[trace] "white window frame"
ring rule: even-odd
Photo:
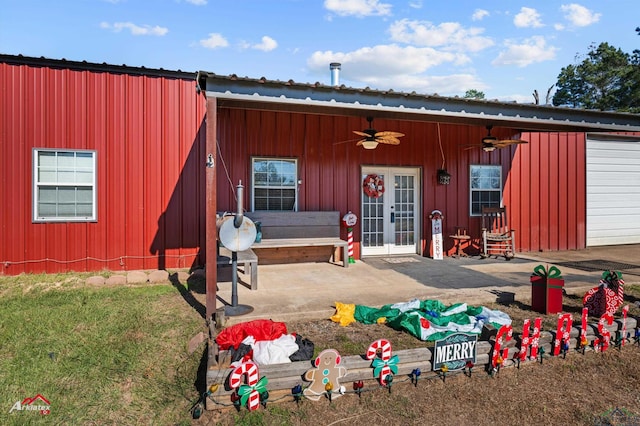
[[[251,202],[252,210],[256,212],[256,189],[286,189],[294,191],[294,199],[292,209],[287,211],[297,211],[298,201],[298,161],[296,158],[284,157],[251,157],[251,178],[252,182],[251,191]],[[255,163],[264,161],[276,163],[281,162],[293,163],[295,174],[289,181],[293,184],[283,185],[278,185],[277,183],[264,185],[260,183],[256,176]],[[262,209],[261,207],[260,211],[286,211],[279,209]]]
[[[471,164],[469,170],[469,212],[470,216],[481,216],[481,210],[482,204],[480,204],[480,210],[474,212],[474,205],[473,197],[474,193],[491,193],[493,192],[498,193],[498,202],[489,204],[489,206],[500,207],[502,206],[502,193],[503,189],[502,174],[502,165],[483,165]],[[496,172],[497,170],[497,176],[493,173],[488,173],[488,176],[481,176],[479,181],[474,182],[473,169],[475,168],[479,168]],[[498,188],[494,187],[497,182]],[[480,187],[473,187],[478,185]]]
[[[43,222],[97,222],[97,152],[92,150],[46,149],[34,148],[32,164],[33,174],[32,219],[34,223]],[[90,198],[85,197],[84,204],[91,203],[90,213],[85,215],[77,214],[77,206],[83,202],[78,200],[79,189],[84,189],[83,194],[90,190]],[[46,189],[54,190],[54,194],[49,203],[56,212],[41,212],[42,199],[41,190]],[[73,190],[74,201],[65,203],[61,198],[62,190],[66,190],[66,195],[70,194],[69,189]],[[73,207],[76,214],[66,214],[60,212],[60,207]],[[51,160],[47,165],[42,154],[51,154],[47,157]]]

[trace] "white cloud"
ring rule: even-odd
[[[448,22],[442,23],[436,26],[429,22],[419,21],[413,21],[406,19],[394,22],[389,28],[389,32],[393,41],[422,46],[441,47],[448,50],[477,52],[493,45],[494,43],[492,39],[481,35],[485,30],[481,28],[463,28],[460,23],[452,22]]]
[[[582,27],[590,25],[599,21],[601,14],[599,13],[595,13],[583,6],[575,3],[570,4],[562,5],[560,9],[564,14],[565,19],[571,22],[574,26],[578,27]]]
[[[262,40],[261,43],[257,44],[251,46],[251,48],[258,50],[261,50],[266,52],[271,51],[277,48],[278,44],[274,39],[268,36],[263,36],[261,40]]]
[[[340,16],[354,16],[358,17],[373,16],[386,16],[391,14],[391,4],[385,3],[380,3],[379,0],[324,0],[324,7],[328,10]]]
[[[222,35],[218,33],[210,33],[208,38],[200,40],[200,45],[206,48],[212,49],[223,48],[229,45],[228,41]]]
[[[486,17],[489,16],[489,12],[487,10],[481,9],[476,9],[473,14],[472,16],[472,20],[474,21],[478,21],[481,20]]]
[[[535,63],[542,62],[554,59],[558,48],[551,46],[547,46],[545,38],[538,35],[524,41],[524,43],[518,44],[510,40],[504,41],[507,49],[501,52],[497,58],[492,61],[492,65],[515,65],[519,67],[524,67]]]
[[[426,71],[436,66],[450,64],[459,64],[469,61],[465,56],[449,52],[444,52],[428,47],[403,47],[391,44],[363,48],[349,52],[318,51],[312,54],[307,61],[308,68],[315,73],[327,75],[329,63],[338,62],[342,63],[341,79],[358,83],[377,89],[384,90],[392,88],[399,91],[415,91],[419,93],[459,93],[462,87],[469,88],[485,89],[484,85],[472,74],[456,74],[440,76],[426,75]]]
[[[534,27],[532,28],[542,27],[543,25],[540,19],[540,15],[536,9],[526,7],[522,7],[519,13],[515,16],[513,21],[515,26],[521,28]]]
[[[422,0],[413,0],[415,1],[410,1],[409,4],[410,7],[416,9],[421,9],[423,6],[423,4]]]
[[[560,23],[556,23],[555,25],[554,23],[554,29],[558,31],[562,31],[566,28],[565,27],[564,25]]]
[[[118,22],[111,24],[103,21],[100,25],[101,28],[111,30],[115,32],[120,32],[123,30],[129,30],[132,35],[137,36],[144,35],[163,36],[168,33],[168,29],[165,27],[145,25],[141,26],[134,24],[130,22]]]
[[[208,2],[208,0],[186,0],[187,3],[190,3],[194,5],[199,6],[206,5]]]

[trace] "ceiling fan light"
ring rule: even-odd
[[[486,152],[491,152],[495,150],[496,148],[497,147],[490,145],[492,146],[487,146],[483,147],[483,150]]]
[[[365,140],[367,141],[363,141],[362,144],[363,148],[366,149],[370,150],[374,149],[378,146],[378,142],[374,140]]]

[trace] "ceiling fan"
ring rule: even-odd
[[[486,128],[488,132],[487,136],[482,139],[481,145],[482,149],[486,152],[491,152],[497,149],[504,148],[510,145],[519,144],[525,144],[529,142],[521,139],[499,139],[491,134],[492,125],[487,125]],[[474,147],[478,147],[475,144]],[[472,149],[472,147],[466,149]]]
[[[379,132],[372,128],[373,117],[370,116],[366,118],[369,124],[369,128],[362,131],[352,131],[357,135],[364,137],[359,140],[356,145],[361,146],[366,149],[375,149],[379,143],[394,145],[399,145],[401,140],[397,139],[405,135],[402,133],[390,131],[385,131]]]

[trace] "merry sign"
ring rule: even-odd
[[[476,353],[477,335],[472,335],[461,333],[455,333],[435,342],[433,361],[433,371],[441,370],[445,364],[449,371],[458,370],[464,368],[468,362],[476,363]]]

